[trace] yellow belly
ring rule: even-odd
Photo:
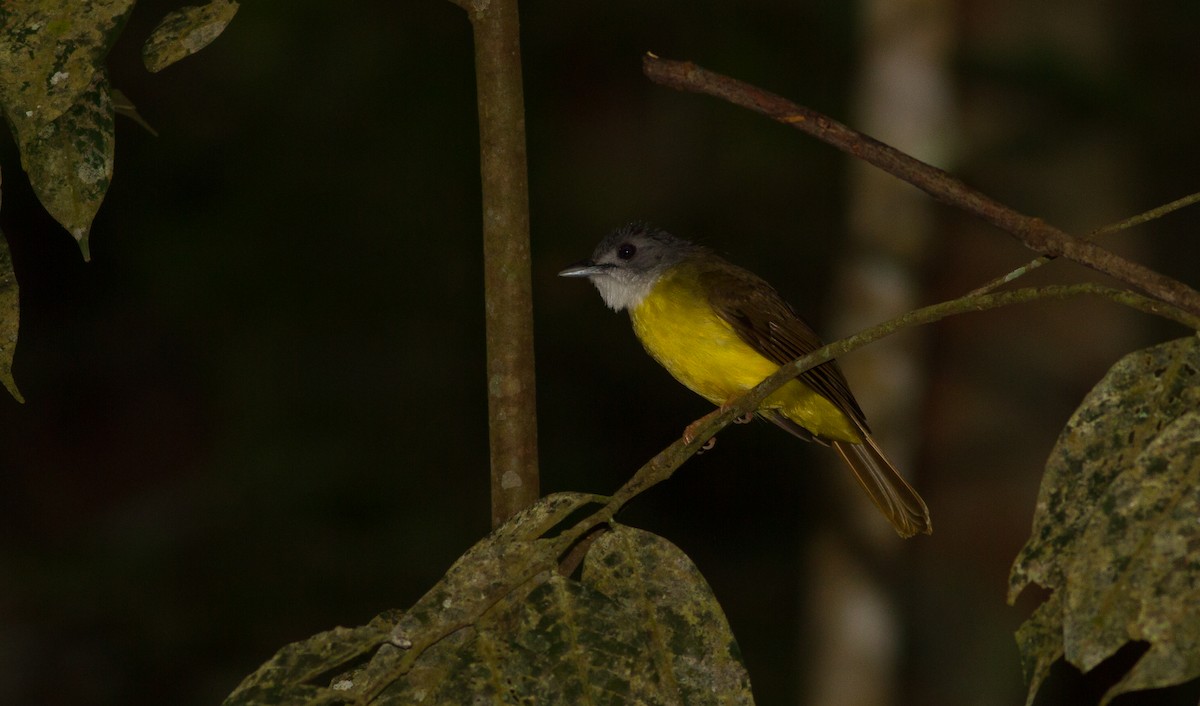
[[[733,328],[713,311],[695,279],[683,265],[662,276],[646,298],[629,312],[635,333],[649,354],[683,384],[714,404],[721,405],[754,386],[778,369],[778,365],[759,353],[741,339]],[[764,400],[759,409],[778,409],[788,418],[820,437],[858,443],[862,441],[850,420],[830,401],[800,381],[790,381]]]

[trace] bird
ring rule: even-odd
[[[823,346],[821,339],[770,284],[750,271],[732,263],[708,248],[639,221],[612,230],[595,248],[591,256],[558,272],[561,277],[586,278],[597,288],[605,304],[614,311],[628,311],[635,334],[649,355],[686,387],[721,408],[784,365]],[[754,413],[797,437],[833,447],[870,498],[902,538],[932,532],[928,506],[884,454],[874,437],[839,365],[833,359],[798,375],[764,399]]]

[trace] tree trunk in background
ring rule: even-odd
[[[1038,305],[993,315],[955,317],[937,328],[937,346],[930,349],[929,363],[934,379],[925,409],[925,452],[918,479],[934,512],[934,549],[909,552],[916,573],[914,642],[922,647],[908,661],[912,704],[1020,704],[1026,691],[1011,633],[1030,614],[1028,601],[1011,608],[1002,600],[1009,565],[1027,538],[1043,465],[1059,432],[1086,392],[1120,356],[1143,344],[1145,316],[1103,302],[1082,300],[1060,305]],[[1149,125],[1120,122],[1121,104],[1112,98],[1133,58],[1119,55],[1121,20],[1108,3],[980,0],[957,5],[962,150],[955,172],[991,196],[1077,235],[1176,197],[1179,193],[1140,195],[1133,160],[1134,131],[1154,129]],[[988,225],[944,210],[947,235],[929,272],[930,300],[956,296],[1031,259]],[[1056,262],[1019,281],[1021,285],[1094,279],[1094,274],[1065,262]],[[1055,692],[1068,669],[1051,675],[1047,703],[1078,703],[1080,694]],[[1118,251],[1144,262],[1127,244],[1149,242],[1142,231],[1105,240],[1106,246],[1123,241]]]
[[[814,541],[807,563],[814,578],[806,614],[805,644],[814,645],[809,656],[805,703],[821,706],[881,706],[899,702],[898,664],[904,633],[895,580],[883,584],[877,568],[894,565],[898,552],[915,551],[901,542],[853,482],[830,483],[847,496],[841,504],[851,511],[847,527],[831,527]],[[954,111],[949,63],[953,32],[950,0],[869,0],[861,6],[862,69],[850,125],[944,169],[953,146]],[[836,278],[830,339],[840,337],[906,312],[926,300],[918,276],[936,246],[931,241],[937,207],[920,191],[868,165],[854,161],[849,170],[849,223],[845,253]],[[920,411],[927,383],[921,352],[924,329],[888,338],[840,361],[882,447],[929,501],[914,457],[921,436]],[[907,541],[928,549],[931,540],[922,536]],[[931,503],[935,534],[939,527],[938,508]]]

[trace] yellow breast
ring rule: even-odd
[[[712,403],[720,405],[754,386],[777,369],[778,365],[755,350],[740,337],[732,326],[718,316],[710,305],[691,264],[684,263],[674,267],[660,278],[651,291],[630,313],[635,333],[649,354],[683,384]],[[862,441],[852,424],[836,406],[801,382],[791,381],[764,400],[761,409],[779,409],[790,419],[821,437],[856,442]]]

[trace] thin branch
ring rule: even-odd
[[[1160,217],[1179,209],[1200,202],[1200,192],[1198,192],[1136,215],[1114,224],[1110,224],[1097,229],[1084,236],[1084,240],[1093,240],[1103,235],[1130,228]],[[1040,256],[1019,267],[969,292],[970,295],[981,294],[994,290],[1052,261],[1050,257]]]
[[[483,208],[484,272],[492,507],[493,528],[536,500],[539,494],[537,446],[527,171],[517,1],[511,0],[470,1],[451,0],[468,10],[474,32],[480,140]]]
[[[1051,257],[1062,256],[1101,272],[1181,309],[1200,316],[1200,293],[1180,282],[1123,258],[1099,246],[1071,236],[1039,219],[1023,215],[967,186],[944,171],[920,161],[871,137],[862,134],[822,114],[751,85],[686,62],[666,60],[649,53],[643,59],[643,72],[653,81],[675,89],[712,95],[799,129],[920,188],[938,200],[961,208],[1010,233],[1032,250]]]
[[[1172,212],[1193,204],[1200,202],[1200,191],[1136,215],[1114,224],[1103,226],[1091,232],[1087,237],[1091,239],[1136,226],[1164,216]]]

